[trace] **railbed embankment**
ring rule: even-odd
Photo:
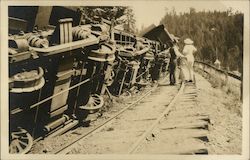
[[[214,88],[221,88],[228,93],[234,94],[234,95],[240,99],[242,95],[242,77],[232,73],[231,72],[216,68],[216,67],[206,63],[198,61],[195,61],[194,66],[195,70],[207,79],[208,79]]]

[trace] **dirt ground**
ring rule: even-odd
[[[102,116],[91,122],[90,126],[86,127],[87,126],[79,126],[75,129],[69,131],[62,135],[51,138],[46,138],[43,140],[36,142],[29,153],[32,154],[49,154],[53,153],[61,147],[66,145],[67,144],[72,141],[80,135],[85,133],[91,130],[97,126],[98,126],[121,110],[128,105],[135,101],[150,90],[156,86],[154,85],[150,85],[138,90],[134,90],[136,91],[131,92],[131,95],[124,94],[119,97],[113,97],[113,102],[107,101],[104,103],[109,103],[102,109],[105,110],[102,114]],[[90,119],[94,118],[95,119],[96,118],[96,114],[89,115]]]
[[[179,85],[173,86],[163,86],[159,88],[155,91],[149,96],[145,98],[142,102],[126,111],[120,116],[113,121],[108,125],[98,132],[84,140],[79,142],[69,154],[114,154],[112,153],[119,154],[126,154],[128,150],[138,137],[140,137],[148,127],[150,127],[159,114],[163,112],[167,105],[171,101],[178,91]]]
[[[188,103],[183,104],[180,100],[175,105],[170,113],[156,128],[152,133],[157,134],[152,138],[142,143],[136,153],[145,154],[182,154],[191,153],[200,149],[206,149],[209,155],[214,154],[241,154],[241,141],[242,130],[241,104],[238,99],[238,98],[219,89],[213,88],[211,84],[200,75],[196,74],[197,86],[197,96],[196,98],[197,102],[193,105],[188,105]],[[209,117],[210,123],[208,123],[208,130],[182,129],[177,129],[161,130],[162,126],[166,126],[173,123],[173,124],[188,125],[188,123],[193,121],[197,115],[205,115]],[[206,135],[208,139],[204,141],[192,138],[198,135]]]
[[[143,132],[153,121],[153,120],[157,118],[156,115],[161,113],[164,109],[164,104],[166,106],[177,92],[179,85],[174,86],[164,86],[159,88],[151,95],[136,106],[127,111],[110,124],[101,130],[97,136],[91,136],[84,140],[77,142],[77,146],[69,153],[73,154],[115,154],[126,153],[129,147]],[[209,141],[205,144],[210,154],[241,154],[242,134],[242,113],[241,103],[238,98],[219,89],[213,88],[209,82],[200,75],[196,74],[198,94],[197,98],[199,106],[199,111],[209,115],[211,123],[209,127],[208,137]],[[74,139],[77,136],[96,126],[102,121],[110,117],[125,106],[125,105],[130,103],[143,93],[147,88],[140,92],[130,98],[121,98],[115,99],[115,104],[95,122],[88,128],[84,127],[80,127],[77,129],[60,136],[37,143],[32,152],[30,153],[51,153],[59,147]]]
[[[210,83],[198,74],[196,74],[198,92],[198,101],[201,107],[210,117],[211,125],[209,125],[209,132],[208,136],[209,142],[206,144],[209,150],[209,154],[241,154],[242,138],[242,105],[238,98],[232,94],[228,94],[220,89],[213,88]]]
[[[121,116],[115,121],[106,127],[97,134],[90,137],[83,141],[79,141],[77,146],[69,153],[74,154],[105,154],[120,153],[124,154],[137,139],[143,132],[147,128],[153,123],[150,120],[162,111],[169,101],[173,97],[173,93],[176,93],[178,87],[165,86],[160,88],[144,101]],[[197,113],[204,113],[210,117],[211,124],[209,126],[208,136],[209,142],[205,143],[209,154],[241,154],[241,134],[242,130],[241,123],[242,125],[241,116],[241,104],[237,98],[233,95],[228,94],[220,89],[213,88],[210,83],[201,76],[197,74],[196,77],[197,83],[198,97],[197,97],[199,108]],[[155,151],[165,150],[162,147],[161,143],[168,143],[163,141],[159,141],[158,148],[154,148]],[[183,112],[189,112],[184,110],[183,110]]]

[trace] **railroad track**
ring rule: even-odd
[[[92,134],[93,134],[98,131],[104,127],[113,120],[121,114],[130,108],[138,103],[144,98],[150,94],[155,88],[153,88],[137,100],[134,102],[128,105],[117,113],[112,117],[111,117],[103,123],[100,125],[76,138],[73,142],[70,142],[70,143],[66,145],[54,152],[54,154],[58,154],[67,153],[69,147],[71,147],[77,142],[82,139],[87,138],[87,136],[91,135]]]
[[[157,84],[156,86],[142,96],[137,100],[124,108],[112,117],[107,120],[100,125],[89,131],[88,132],[81,135],[73,141],[62,147],[54,152],[52,153],[57,154],[62,154],[75,153],[71,151],[75,149],[76,148],[82,148],[80,147],[79,147],[79,143],[83,142],[85,144],[83,141],[86,141],[91,142],[91,140],[86,140],[90,137],[94,137],[92,136],[98,135],[99,132],[105,132],[106,128],[108,130],[113,130],[108,126],[113,123],[117,123],[116,121],[120,119],[126,119],[120,116],[135,114],[136,115],[135,111],[138,106],[141,107],[146,107],[142,104],[149,102],[147,101],[151,101],[149,105],[147,106],[153,111],[148,111],[152,113],[144,114],[147,116],[141,116],[137,117],[133,116],[128,120],[133,122],[132,123],[128,122],[128,123],[134,125],[132,126],[137,126],[136,123],[140,125],[145,122],[146,126],[147,126],[153,122],[157,119],[159,113],[163,113],[162,112],[167,105],[165,104],[171,103],[176,96],[175,95],[178,91],[178,86],[173,86],[171,87],[175,88],[175,92],[171,92],[174,90],[167,90],[167,94],[171,96],[168,100],[168,102],[161,102],[159,109],[152,109],[152,105],[156,102],[152,101],[156,97],[157,97],[159,93],[159,90],[157,93],[157,87],[159,88]],[[143,129],[139,127],[139,131],[137,128],[131,128],[132,132],[130,133],[141,134],[142,130],[146,130],[146,128]],[[118,124],[118,126],[113,128],[118,131],[120,129],[116,129],[120,127],[118,122]],[[122,126],[129,130],[129,125],[128,127],[127,125],[128,129],[126,125]],[[164,84],[165,79],[159,84]],[[151,94],[150,98],[148,95],[150,95]],[[138,109],[138,111],[142,111],[140,110]],[[122,131],[124,133],[125,130]],[[138,104],[137,106],[134,105]],[[123,136],[126,136],[126,132],[125,135]],[[149,99],[152,98],[152,100]],[[132,124],[134,123],[135,125]]]
[[[124,112],[135,105],[139,103],[146,97],[152,93],[158,86],[159,85],[156,85],[153,87],[143,95],[135,101],[131,103],[126,106],[113,116],[107,119],[107,120],[96,127],[90,130],[76,138],[74,141],[72,141],[65,145],[53,152],[53,154],[64,154],[68,152],[70,147],[71,148],[74,147],[75,144],[79,141],[86,138],[91,135],[100,130],[110,123],[116,118]]]
[[[152,153],[167,154],[208,154],[208,150],[206,146],[206,142],[208,142],[208,136],[209,116],[199,111],[197,107],[198,105],[196,97],[197,97],[197,92],[195,84],[191,83],[186,83],[175,98],[168,107],[148,130],[139,138],[129,150],[128,153],[131,154],[138,153],[142,154],[144,153],[148,154]]]
[[[195,108],[197,104],[196,99],[197,93],[195,85],[191,83],[188,84],[182,84],[176,92],[172,97],[170,101],[163,101],[158,103],[160,109],[159,109],[150,115],[145,113],[146,117],[135,117],[131,116],[131,119],[127,119],[128,125],[119,125],[119,120],[124,120],[122,112],[129,115],[134,113],[137,107],[143,107],[143,103],[150,103],[154,104],[156,102],[150,102],[150,98],[155,99],[159,94],[159,93],[152,92],[156,90],[157,86],[156,86],[146,93],[136,101],[127,106],[104,122],[100,125],[79,136],[73,141],[53,152],[55,154],[96,153],[125,153],[129,154],[142,153],[156,153],[179,154],[207,154],[208,152],[204,143],[209,140],[207,137],[209,118],[208,116],[197,112]],[[154,144],[157,142],[163,142],[166,138],[170,140],[164,143],[164,150],[161,143]],[[135,129],[128,124],[131,124],[137,127]],[[115,146],[110,148],[106,146],[111,146],[115,144]],[[124,139],[124,135],[128,137]],[[151,97],[147,96],[151,94]],[[149,105],[152,109],[152,105]],[[104,147],[104,150],[100,149]],[[147,108],[144,106],[146,111]],[[90,148],[93,149],[89,151]]]
[[[101,130],[108,125],[114,120],[118,117],[123,113],[126,111],[132,109],[130,108],[134,106],[139,103],[140,103],[148,96],[157,89],[159,85],[157,84],[148,91],[143,95],[140,98],[124,107],[123,109],[118,112],[113,116],[109,118],[102,123],[96,127],[82,134],[76,138],[74,140],[70,142],[53,152],[51,153],[54,154],[67,154],[70,150],[72,148],[76,145],[76,143],[87,138],[92,135]],[[163,84],[166,83],[166,78],[162,79],[159,84]],[[167,77],[167,75],[165,76]]]

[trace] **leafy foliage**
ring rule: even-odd
[[[96,15],[97,16],[107,19],[107,20],[116,19],[124,15],[124,12],[127,7],[123,6],[83,6],[85,7],[81,7],[80,10],[85,17],[85,18],[89,19],[93,19]]]
[[[80,12],[81,12],[83,16],[82,19],[83,23],[89,23],[94,21],[98,21],[98,18],[103,18],[110,21],[114,21],[115,25],[122,25],[123,29],[128,32],[133,33],[135,32],[135,20],[133,11],[130,7],[124,6],[89,6],[87,7],[85,6],[80,8]]]

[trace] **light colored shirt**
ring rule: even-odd
[[[193,62],[194,61],[194,57],[193,54],[198,50],[192,45],[185,45],[183,49],[183,53],[187,59],[187,61],[192,61]]]
[[[183,56],[180,52],[177,46],[175,45],[174,44],[173,48],[177,57],[183,57]]]

